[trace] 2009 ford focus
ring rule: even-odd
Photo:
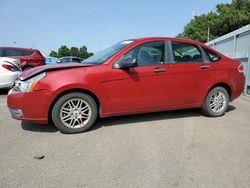
[[[243,67],[239,61],[229,58],[200,43],[179,39],[178,38],[146,38],[122,41],[100,52],[85,60],[80,64],[48,65],[34,68],[23,72],[8,95],[8,106],[13,118],[41,123],[47,123],[51,119],[56,127],[62,132],[67,133],[74,133],[86,131],[94,124],[98,116],[104,117],[140,113],[191,108],[200,108],[205,115],[215,117],[223,115],[228,107],[228,103],[236,98],[242,93],[245,80],[243,73]]]

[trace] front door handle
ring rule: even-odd
[[[201,65],[200,68],[202,69],[206,69],[210,68],[210,65]]]
[[[156,73],[165,72],[167,70],[164,68],[156,68],[152,71]]]

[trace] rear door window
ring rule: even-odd
[[[198,46],[191,44],[179,42],[172,42],[172,47],[174,59],[175,64],[176,63],[180,63],[195,62],[203,62],[202,54]]]
[[[21,50],[22,57],[23,56],[31,56],[33,53],[33,51],[23,50]]]

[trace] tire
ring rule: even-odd
[[[90,96],[84,93],[78,92],[74,92],[72,93],[66,94],[59,98],[54,105],[52,109],[52,114],[51,114],[54,125],[63,133],[67,133],[69,134],[74,133],[78,133],[86,131],[95,123],[98,114],[97,105],[94,99]]]
[[[228,107],[229,101],[229,95],[227,91],[224,87],[215,87],[209,92],[201,109],[204,115],[211,117],[218,117],[224,115],[224,114]]]

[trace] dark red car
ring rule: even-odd
[[[20,60],[20,66],[23,70],[38,66],[43,65],[45,65],[45,59],[38,49],[33,49],[26,48],[8,47],[0,47],[0,57],[9,57]]]
[[[144,38],[123,41],[98,53],[87,59],[81,64],[76,63],[37,67],[23,72],[8,96],[8,104],[12,117],[16,119],[25,120],[41,123],[47,123],[51,119],[55,125],[61,132],[68,133],[73,133],[85,131],[93,125],[98,116],[102,117],[180,109],[193,108],[201,108],[205,115],[214,117],[223,115],[228,107],[228,103],[238,97],[242,93],[245,80],[243,73],[243,67],[238,60],[231,59],[198,42],[172,38]]]

